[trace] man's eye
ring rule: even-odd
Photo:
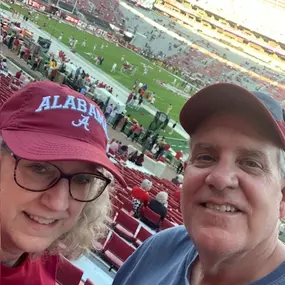
[[[204,154],[200,154],[202,155],[197,155],[195,158],[196,161],[205,162],[209,162],[214,160],[214,158],[210,155]]]
[[[251,160],[246,160],[242,162],[243,165],[250,168],[262,168],[261,164],[255,161]]]

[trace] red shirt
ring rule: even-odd
[[[180,151],[179,150],[176,154],[175,158],[178,160],[183,156],[182,152]]]
[[[13,45],[17,47],[19,45],[20,41],[17,39],[15,39],[13,43]]]
[[[132,197],[142,202],[146,205],[147,205],[149,200],[149,196],[147,192],[144,191],[144,190],[137,186],[134,186],[130,193]]]
[[[51,257],[41,256],[35,260],[31,261],[28,254],[26,254],[26,259],[20,266],[16,267],[8,267],[2,264],[0,266],[0,284],[11,285],[55,285],[56,279],[56,274],[59,260],[59,256],[49,256]]]
[[[180,190],[176,190],[178,191],[175,191],[173,195],[175,200],[180,202],[180,192],[181,194]]]
[[[15,75],[16,78],[19,79],[20,79],[20,78],[22,74],[22,73],[18,71]]]
[[[169,150],[171,146],[169,144],[165,144],[163,147],[163,148],[165,151]]]

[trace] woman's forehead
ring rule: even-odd
[[[102,170],[103,168],[98,165],[97,164],[83,161],[47,161],[45,162],[50,163],[56,166],[65,172],[93,172]]]

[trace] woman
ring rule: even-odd
[[[141,154],[136,158],[135,163],[137,166],[142,166],[142,165],[144,161],[144,154]]]
[[[150,209],[160,215],[162,220],[166,217],[167,213],[168,199],[168,193],[163,191],[160,191],[153,200],[152,198],[148,206]]]
[[[147,206],[147,205],[149,201],[149,194],[146,192],[150,191],[151,187],[152,187],[152,183],[150,180],[146,179],[144,179],[141,184],[139,188],[139,186],[134,186],[131,191],[130,194],[132,197],[133,198],[134,214],[135,217],[139,217],[139,211],[141,206]]]
[[[107,144],[106,122],[102,113],[96,104],[82,95],[66,87],[49,81],[45,82],[41,81],[28,85],[15,93],[2,107],[0,115],[0,134],[1,138],[0,165],[0,177],[1,185],[0,198],[1,204],[0,211],[1,221],[0,228],[1,232],[0,265],[0,284],[11,285],[17,284],[26,285],[34,284],[41,285],[55,285],[60,256],[62,255],[68,258],[76,258],[94,246],[94,242],[102,237],[106,231],[106,222],[110,209],[108,187],[111,181],[110,172],[124,185],[124,181],[114,166],[107,157],[105,152]],[[95,112],[89,112],[88,122],[83,120],[80,111],[83,107]]]
[[[159,224],[156,224],[153,222],[144,217],[142,212],[142,216],[141,220],[146,224],[153,229],[155,229],[159,228],[159,226],[162,220],[166,217],[167,213],[168,199],[168,193],[163,191],[161,191],[156,195],[154,199],[151,199],[147,207],[159,215],[160,215],[160,219],[158,223]]]
[[[128,160],[134,163],[135,163],[136,159],[137,161],[138,155],[138,151],[134,151],[131,153],[130,154],[128,158]]]

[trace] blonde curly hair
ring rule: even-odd
[[[63,235],[51,244],[49,248],[46,250],[48,255],[60,254],[69,259],[76,259],[81,255],[87,252],[91,249],[96,249],[96,242],[100,241],[106,234],[108,230],[108,218],[110,215],[111,209],[111,205],[109,197],[109,191],[110,187],[108,187],[102,194],[99,198],[92,202],[86,203],[77,221],[70,231]]]
[[[108,228],[108,222],[111,211],[111,205],[109,196],[112,186],[108,186],[99,198],[92,202],[86,203],[75,225],[66,233],[53,242],[44,252],[31,254],[32,259],[42,255],[61,255],[69,259],[75,259],[92,248],[96,250],[96,243],[106,235]],[[106,177],[113,179],[112,175],[104,169],[100,169]],[[0,140],[1,152],[5,144],[3,139],[0,134]]]

